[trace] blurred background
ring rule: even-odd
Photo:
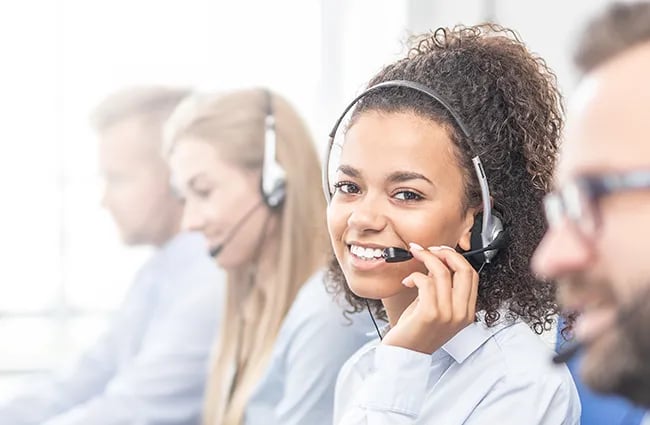
[[[515,0],[287,0],[262,1],[182,0],[24,0],[0,4],[0,132],[4,149],[0,155],[0,193],[3,199],[0,217],[0,398],[11,394],[16,386],[69,360],[97,337],[147,254],[146,250],[123,247],[109,215],[100,207],[101,186],[97,168],[96,141],[88,122],[89,111],[107,94],[126,85],[160,83],[214,90],[264,84],[287,96],[303,114],[322,150],[330,127],[342,107],[360,91],[369,77],[387,62],[404,52],[404,42],[410,34],[459,23],[472,24],[489,20],[512,27],[556,71],[564,96],[569,96],[577,80],[569,58],[577,35],[586,20],[609,0],[524,2]]]

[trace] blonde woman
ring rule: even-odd
[[[343,318],[340,307],[333,304],[324,287],[322,274],[327,246],[325,223],[325,204],[319,189],[320,170],[319,161],[307,129],[294,109],[283,98],[264,89],[254,89],[188,99],[172,116],[167,127],[167,149],[176,187],[185,200],[184,228],[203,231],[209,242],[209,248],[218,263],[227,273],[227,305],[209,379],[204,412],[204,424],[283,424],[331,424],[334,386],[340,366],[357,349],[367,341],[368,322],[352,316],[352,324]]]

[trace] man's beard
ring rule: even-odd
[[[585,383],[598,392],[621,395],[636,403],[650,408],[650,282],[634,297],[633,301],[620,306],[615,324],[587,343],[586,352],[581,364],[581,374]]]

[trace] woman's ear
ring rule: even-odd
[[[463,251],[469,251],[471,248],[471,240],[472,230],[475,224],[475,221],[479,212],[479,208],[470,208],[466,213],[462,228],[462,232],[459,238],[458,243],[458,247]]]

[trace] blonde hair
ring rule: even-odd
[[[275,273],[247,294],[244,289],[248,286],[247,266],[229,273],[227,279],[227,303],[207,386],[204,408],[204,424],[238,425],[242,423],[247,402],[266,369],[281,325],[299,290],[307,279],[323,266],[327,244],[325,225],[325,203],[320,189],[320,163],[311,137],[303,121],[286,100],[275,94],[270,94],[276,123],[277,159],[286,172],[286,197],[280,209],[280,227],[271,243],[277,256]],[[169,155],[180,138],[191,137],[204,141],[215,147],[223,158],[244,168],[261,170],[264,151],[264,120],[266,116],[268,98],[265,90],[239,90],[221,95],[196,96],[184,102],[172,116],[165,131],[165,150]]]

